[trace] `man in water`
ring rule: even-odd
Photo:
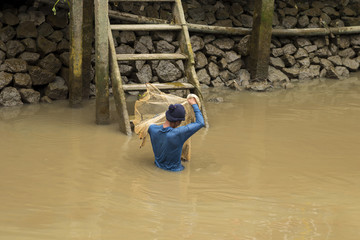
[[[196,102],[195,98],[190,98],[186,101],[193,107],[196,119],[195,123],[191,123],[184,126],[178,127],[185,118],[186,113],[184,107],[180,104],[170,105],[166,114],[166,122],[162,125],[151,125],[148,130],[151,138],[151,141],[155,157],[155,164],[160,168],[172,171],[180,171],[184,169],[184,167],[181,163],[181,156],[183,144],[189,138],[200,129],[205,126],[202,114]]]

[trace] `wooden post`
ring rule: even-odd
[[[69,74],[70,72],[69,80],[70,84],[69,89],[69,102],[71,107],[78,107],[81,105],[82,97],[82,58],[83,54],[82,49],[82,32],[83,14],[82,16],[83,8],[83,1],[71,1],[70,14],[70,59]]]
[[[255,6],[253,18],[253,28],[251,36],[250,47],[250,63],[249,67],[252,79],[265,80],[268,76],[268,69],[270,53],[270,47],[272,31],[272,25],[274,5],[274,0],[255,0]]]
[[[88,99],[90,94],[90,90],[91,74],[92,73],[91,68],[91,59],[92,47],[92,43],[94,36],[93,26],[94,10],[94,1],[92,0],[84,0],[83,3],[83,64],[82,68],[83,72],[83,84],[82,88],[83,99]]]
[[[96,95],[96,124],[108,124],[110,119],[109,106],[109,88],[108,84],[109,80],[109,60],[108,29],[108,0],[94,0],[95,12],[95,52],[96,56],[95,69]]]

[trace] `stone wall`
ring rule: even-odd
[[[52,6],[40,5],[39,7],[25,6],[0,10],[0,106],[9,106],[61,99],[66,99],[68,95],[69,37],[68,11],[58,9],[56,17],[51,10]],[[269,73],[269,84],[274,88],[290,88],[294,82],[321,77],[338,78],[347,77],[351,71],[357,71],[359,67],[360,35],[343,36],[278,38],[272,37]],[[250,36],[230,36],[190,33],[196,61],[196,69],[201,85],[207,87],[229,86],[238,89],[252,89],[249,72],[246,67]],[[274,28],[304,28],[358,25],[360,4],[355,1],[290,1],[275,1]],[[252,27],[252,1],[240,0],[236,1],[196,0],[184,0],[183,4],[188,22],[201,24],[240,27]],[[167,53],[180,52],[176,32],[114,32],[116,53]],[[124,83],[133,83],[186,81],[182,61],[137,61],[135,62],[120,62],[120,68]],[[123,3],[121,4],[111,4],[110,8],[135,14],[171,20],[171,4]],[[91,89],[96,88],[92,79]],[[114,20],[114,23],[125,23]]]

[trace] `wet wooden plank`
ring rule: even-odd
[[[172,53],[161,53],[159,54],[117,54],[117,60],[120,61],[128,61],[147,60],[183,60],[188,58],[186,56],[182,54]]]
[[[178,83],[174,82],[176,83],[155,83],[151,85],[153,85],[159,89],[162,90],[179,90],[190,89],[194,89],[194,87],[192,84],[188,83]],[[124,92],[125,91],[146,91],[146,84],[126,84],[128,85],[123,85]]]
[[[111,30],[128,31],[173,31],[180,30],[183,28],[179,25],[167,24],[112,24],[111,26],[110,24]]]

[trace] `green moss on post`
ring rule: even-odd
[[[268,74],[268,69],[270,53],[270,47],[272,31],[272,25],[274,6],[274,0],[255,0],[255,4],[253,20],[253,29],[251,34],[250,51],[250,71],[252,79],[266,80]]]
[[[109,88],[108,84],[109,80],[109,56],[108,33],[108,6],[107,1],[99,0],[94,0],[95,12],[95,52],[96,56],[95,65],[95,71],[96,93],[96,124],[108,124],[110,116],[109,109]]]
[[[82,97],[82,46],[82,32],[83,14],[82,16],[83,8],[83,1],[71,1],[70,14],[70,65],[69,70],[70,74],[69,79],[70,84],[69,89],[69,102],[71,107],[78,107],[81,105]]]

